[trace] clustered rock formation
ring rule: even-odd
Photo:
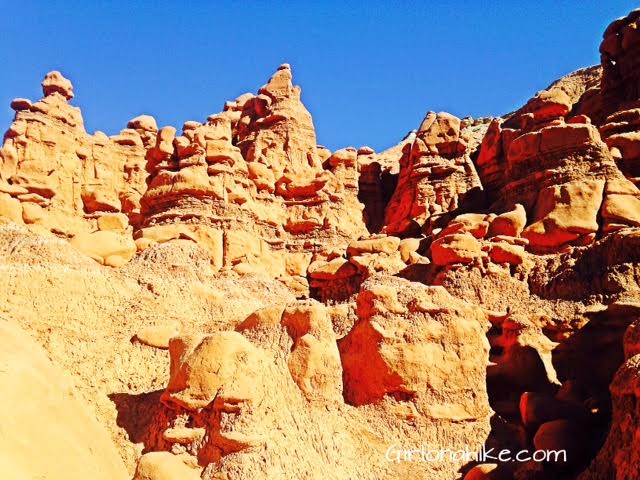
[[[71,82],[57,71],[44,76],[42,100],[15,99],[10,106],[17,112],[0,149],[0,316],[4,349],[0,351],[0,383],[11,419],[0,426],[0,469],[6,478],[215,479],[327,478],[346,479],[638,479],[640,350],[640,75],[640,10],[609,25],[600,48],[602,64],[566,75],[504,118],[460,119],[445,112],[428,112],[420,126],[388,151],[348,147],[332,152],[317,144],[313,121],[285,63],[256,94],[243,94],[202,122],[186,121],[180,131],[141,114],[116,136],[86,133]],[[432,449],[565,449],[566,460],[480,463],[462,458],[431,462],[388,459],[389,450],[425,447]],[[49,427],[43,437],[33,412]]]

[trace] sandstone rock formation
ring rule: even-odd
[[[300,87],[293,87],[290,67],[283,64],[256,96],[246,95],[226,104],[223,112],[209,117],[206,123],[186,122],[181,136],[175,136],[175,129],[167,127],[160,130],[155,145],[147,151],[149,186],[141,200],[144,220],[135,234],[139,248],[144,248],[152,242],[163,242],[181,238],[193,240],[209,251],[215,266],[232,268],[243,273],[261,271],[278,278],[304,295],[308,293],[309,285],[305,275],[312,258],[306,253],[315,251],[322,243],[322,248],[345,247],[349,240],[363,234],[362,207],[357,198],[358,177],[355,150],[337,151],[323,163],[317,147],[311,116],[300,100]]]
[[[474,166],[470,159],[467,144],[469,140],[461,129],[460,119],[444,112],[439,113],[429,112],[418,129],[413,143],[405,145],[400,163],[400,169],[397,187],[386,209],[385,216],[385,231],[390,234],[403,234],[419,232],[422,227],[428,227],[427,221],[433,222],[433,219],[462,207],[465,201],[471,204],[482,187]]]
[[[638,393],[640,342],[640,118],[638,10],[608,27],[600,48],[602,64],[573,72],[535,94],[524,106],[501,118],[460,119],[446,112],[429,112],[420,126],[388,150],[377,152],[366,146],[330,150],[317,144],[314,124],[286,63],[254,94],[243,94],[203,121],[186,121],[180,128],[158,125],[150,115],[138,115],[118,134],[86,133],[71,81],[56,71],[44,76],[42,100],[13,99],[14,118],[0,147],[0,298],[1,332],[0,374],[6,418],[0,426],[0,471],[6,478],[261,479],[483,479],[637,479]],[[429,462],[406,459],[423,446],[435,449],[566,449],[568,458],[538,462],[478,462],[463,458]]]
[[[384,280],[373,279],[363,285],[357,298],[357,310],[358,320],[349,334],[341,340],[340,345],[345,384],[345,400],[355,405],[374,403],[387,396],[402,400],[411,400],[419,413],[426,416],[435,424],[464,421],[468,429],[467,439],[482,438],[490,412],[484,391],[486,363],[478,360],[487,358],[488,346],[484,331],[488,326],[485,313],[480,309],[456,300],[441,287],[418,288],[411,282],[389,278]],[[438,435],[446,435],[444,424],[439,430]],[[477,393],[472,397],[468,396],[469,388]]]

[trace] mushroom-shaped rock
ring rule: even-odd
[[[48,96],[55,93],[59,93],[68,100],[70,100],[74,97],[73,86],[70,80],[66,78],[58,71],[52,71],[47,73],[42,82],[43,95]]]
[[[554,89],[541,91],[533,98],[529,101],[525,108],[526,111],[533,113],[536,121],[545,120],[556,118],[563,117],[568,113],[572,106],[570,97],[561,89],[556,88]]]
[[[157,132],[158,128],[155,118],[149,115],[141,115],[132,119],[128,122],[127,127],[128,128],[150,132]]]

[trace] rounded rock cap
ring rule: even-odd
[[[149,115],[140,115],[128,121],[127,127],[133,129],[153,132],[158,130],[157,124],[155,118]]]
[[[67,100],[71,100],[74,97],[73,86],[70,80],[66,78],[58,71],[52,71],[46,74],[41,84],[43,91],[43,95],[48,96],[57,93],[62,94]]]
[[[19,111],[31,109],[32,103],[29,99],[23,98],[16,98],[11,101],[10,106],[15,112]]]

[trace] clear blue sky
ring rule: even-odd
[[[313,115],[320,143],[334,149],[350,145],[369,145],[378,150],[396,143],[407,131],[417,127],[426,110],[446,110],[458,115],[486,116],[507,113],[557,78],[573,70],[599,62],[598,48],[604,28],[614,19],[634,9],[634,2],[624,0],[459,2],[326,1],[322,2],[170,2],[166,1],[128,2],[0,0],[3,22],[0,31],[0,122],[4,131],[14,114],[7,106],[13,97],[39,98],[41,77],[49,70],[58,69],[74,81],[76,93],[74,103],[82,108],[87,130],[117,133],[130,118],[146,112],[155,116],[159,124],[180,127],[185,120],[202,120],[221,109],[224,101],[247,91],[255,92],[282,62],[292,63],[294,79],[303,89],[303,100]]]

